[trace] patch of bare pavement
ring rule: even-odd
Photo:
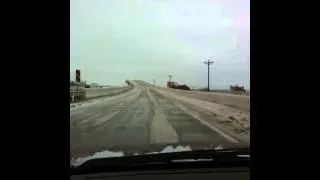
[[[157,88],[141,81],[133,81],[135,85],[133,89],[119,96],[111,97],[102,99],[94,104],[75,109],[70,112],[70,149],[71,157],[79,157],[88,156],[103,150],[120,151],[126,154],[130,154],[159,151],[168,145],[188,145],[193,149],[213,147],[228,148],[249,146],[250,124],[250,115],[247,111],[220,104],[210,102],[180,95],[176,92],[166,91],[160,88]]]

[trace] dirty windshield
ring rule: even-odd
[[[148,153],[169,153],[175,151],[189,151],[201,149],[224,149],[250,147],[250,53],[249,0],[70,0],[70,159],[71,165],[77,166],[91,159],[141,155]]]

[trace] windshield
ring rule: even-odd
[[[190,151],[202,149],[224,149],[250,147],[250,25],[249,0],[70,0],[70,160],[72,165],[78,165],[90,159],[109,157],[118,157],[150,153],[166,153],[178,151]]]

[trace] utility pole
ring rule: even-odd
[[[206,64],[208,67],[208,92],[210,92],[210,88],[209,81],[210,83],[209,78],[210,80],[209,72],[210,66],[213,62],[214,61],[209,61],[209,58],[206,63],[206,61],[203,63]]]
[[[169,79],[169,81],[167,83],[167,88],[171,87],[171,85],[172,75],[168,75]]]

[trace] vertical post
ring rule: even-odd
[[[210,82],[209,84],[210,80],[209,81],[210,78],[210,73],[209,75],[210,70],[209,72],[210,66],[213,62],[214,61],[209,61],[209,58],[208,60],[203,63],[206,64],[208,67],[208,92],[210,92]]]
[[[76,82],[80,83],[81,81],[80,74],[80,70],[78,68],[76,71]]]
[[[78,69],[76,69],[76,95],[79,96],[77,93],[78,93],[80,88],[81,82],[80,70]]]
[[[209,72],[210,74],[209,68],[209,64],[208,67],[208,92],[210,92],[210,83],[209,78],[210,80],[210,76]]]
[[[170,88],[171,86],[172,75],[168,75],[169,79],[169,81],[167,83],[167,88]]]

